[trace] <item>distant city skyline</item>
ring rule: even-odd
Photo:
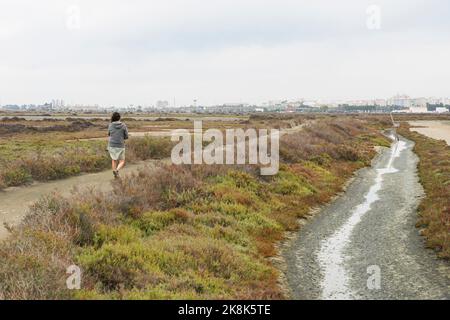
[[[242,102],[224,102],[212,105],[199,104],[195,98],[191,104],[183,105],[170,104],[168,100],[158,100],[154,103],[139,105],[132,104],[120,105],[106,105],[92,104],[66,103],[64,99],[54,99],[43,103],[21,104],[12,104],[2,105],[0,101],[0,107],[11,106],[26,106],[30,107],[34,106],[38,107],[47,105],[56,110],[71,109],[93,109],[105,109],[118,108],[125,109],[129,108],[133,109],[138,108],[151,108],[163,110],[166,109],[173,109],[191,107],[244,107],[249,106],[262,107],[266,107],[279,105],[297,107],[303,106],[316,107],[326,106],[332,108],[345,105],[362,106],[378,106],[382,107],[389,106],[394,106],[408,108],[426,108],[428,104],[433,105],[443,104],[444,105],[450,105],[450,98],[446,97],[416,97],[403,94],[397,94],[391,97],[366,99],[350,99],[328,100],[311,98],[311,99],[300,98],[292,99],[273,99],[259,103],[253,104]]]
[[[2,0],[0,4],[0,104],[26,104],[50,102],[57,97],[66,103],[98,105],[102,106],[153,105],[158,101],[168,101],[170,107],[175,99],[178,106],[193,104],[196,98],[198,105],[216,105],[224,103],[238,103],[261,104],[267,100],[291,99],[353,100],[387,98],[403,91],[414,97],[450,97],[450,41],[450,2],[442,0],[346,0],[335,2],[320,0],[266,0],[262,6],[260,0],[159,0],[126,2],[117,0],[39,0]]]

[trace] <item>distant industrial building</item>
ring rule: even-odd
[[[64,100],[60,99],[53,99],[51,103],[52,108],[55,109],[60,109],[64,108],[65,104],[64,105]]]
[[[165,100],[158,100],[156,103],[156,107],[157,109],[161,109],[169,107],[169,102]]]

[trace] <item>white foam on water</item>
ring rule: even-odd
[[[390,159],[386,167],[381,169],[377,169],[377,175],[372,185],[364,198],[364,202],[355,207],[347,221],[332,235],[328,239],[323,240],[318,255],[319,264],[323,273],[323,277],[321,285],[322,289],[321,299],[332,300],[336,299],[343,300],[354,299],[356,296],[349,287],[349,278],[347,270],[345,268],[345,257],[344,252],[349,242],[354,228],[360,222],[362,218],[371,208],[372,204],[380,199],[378,193],[381,189],[383,184],[383,174],[393,173],[398,171],[393,166],[393,161],[400,156],[402,150],[406,149],[406,143],[403,141],[398,141],[392,148]]]

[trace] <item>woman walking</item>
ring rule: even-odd
[[[128,131],[127,127],[124,123],[120,122],[121,117],[118,112],[114,112],[111,118],[111,123],[109,124],[108,133],[109,138],[108,149],[110,155],[112,160],[112,167],[114,178],[119,178],[119,172],[125,165],[125,142],[128,138]]]

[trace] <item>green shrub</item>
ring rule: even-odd
[[[19,167],[15,168],[9,168],[5,170],[4,171],[2,175],[2,181],[3,179],[5,185],[8,186],[17,186],[28,183],[32,181],[32,176],[30,172],[26,169],[22,167]]]
[[[272,190],[277,193],[284,195],[289,195],[306,196],[311,194],[316,191],[305,181],[300,177],[292,173],[287,171],[281,170],[275,180],[273,184]]]
[[[177,215],[172,211],[159,212],[155,211],[153,212],[147,212],[142,215],[139,219],[132,221],[132,225],[138,228],[144,232],[147,236],[152,234],[160,230],[177,221]]]
[[[129,152],[138,159],[143,160],[152,158],[155,159],[161,159],[170,156],[173,144],[169,139],[165,138],[155,138],[148,136],[142,138],[138,138],[130,139],[127,144],[128,152]]]
[[[100,285],[103,290],[115,290],[121,287],[128,288],[132,288],[140,284],[139,281],[143,274],[152,281],[158,282],[163,278],[163,274],[157,265],[150,263],[156,259],[154,251],[150,248],[141,243],[135,242],[127,244],[116,243],[114,244],[105,244],[98,249],[90,248],[85,249],[78,257],[77,262],[85,271],[88,277],[91,277],[98,281],[96,285]]]
[[[133,242],[137,242],[142,235],[139,230],[131,226],[125,224],[121,225],[113,226],[103,224],[98,227],[95,234],[94,239],[94,245],[97,247],[101,247],[105,243],[113,243],[128,244]]]

